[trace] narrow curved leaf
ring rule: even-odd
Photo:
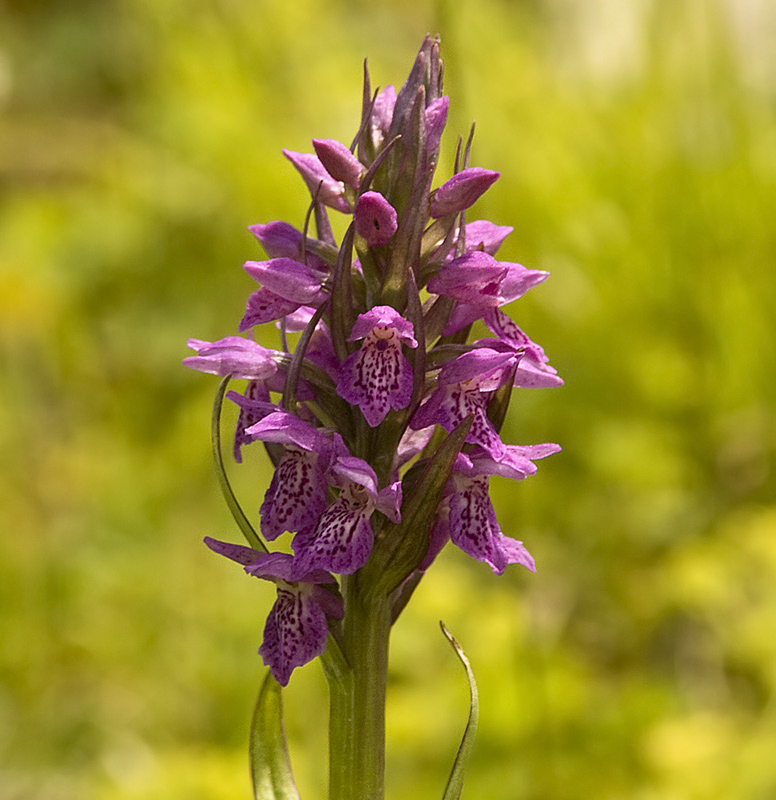
[[[250,766],[255,800],[299,800],[299,795],[292,775],[283,722],[282,695],[281,687],[268,671],[260,691],[252,720],[250,739]]]
[[[440,622],[442,632],[449,641],[466,672],[470,693],[470,707],[468,720],[442,800],[459,800],[462,792],[466,767],[473,747],[479,715],[479,703],[477,686],[471,666],[461,647],[442,622]]]
[[[213,410],[211,425],[211,440],[216,472],[223,495],[235,521],[251,547],[266,553],[268,549],[253,527],[239,504],[226,475],[221,446],[220,423],[223,400],[228,384],[231,379],[231,374],[223,378],[216,393]]]

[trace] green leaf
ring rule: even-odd
[[[231,374],[223,378],[218,388],[214,403],[211,425],[211,440],[216,472],[223,495],[235,521],[251,547],[262,552],[270,552],[253,527],[239,504],[226,475],[221,448],[220,423],[222,406],[227,387],[231,378]]]
[[[299,800],[299,795],[292,775],[283,722],[282,695],[281,687],[268,671],[260,691],[252,720],[250,739],[250,764],[255,800]]]
[[[470,693],[470,707],[468,720],[460,746],[443,796],[443,800],[459,800],[462,792],[466,767],[473,748],[479,713],[479,703],[477,686],[471,666],[461,647],[447,629],[442,621],[440,624],[442,632],[449,641],[466,672]]]
[[[433,523],[443,491],[457,457],[473,422],[473,415],[460,422],[455,430],[446,436],[426,465],[416,464],[418,473],[414,480],[409,472],[405,477],[403,483],[404,494],[401,509],[401,521],[397,523],[387,522],[376,535],[375,545],[369,560],[359,573],[364,585],[369,587],[366,593],[372,597],[391,593],[416,569],[428,550],[430,528]]]

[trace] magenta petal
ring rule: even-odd
[[[324,612],[309,592],[297,587],[279,588],[277,599],[270,612],[265,626],[263,643],[259,649],[259,653],[277,681],[283,686],[287,685],[294,668],[304,665],[325,651],[328,632],[328,626]]]
[[[275,407],[270,402],[270,397],[265,381],[251,380],[246,387],[244,396],[232,391],[227,392],[227,398],[239,405],[239,413],[235,428],[234,447],[234,458],[237,463],[241,463],[242,459],[241,450],[242,446],[249,444],[255,440],[246,433],[246,429],[257,423],[262,417],[274,411]],[[240,401],[247,401],[245,405],[241,405]]]
[[[297,228],[284,221],[275,221],[268,223],[251,225],[248,229],[258,239],[270,258],[287,257],[295,259],[299,257],[301,248],[302,234]]]
[[[264,287],[280,297],[300,305],[310,305],[316,307],[328,296],[322,291],[322,280],[321,275],[317,273],[310,267],[292,258],[281,257],[262,262],[247,261],[243,266],[247,273]]]
[[[348,455],[339,455],[332,467],[332,472],[339,476],[338,485],[346,486],[348,482],[356,483],[368,491],[373,498],[377,495],[377,476],[372,467],[365,461],[359,458]]]
[[[521,297],[529,290],[545,281],[549,276],[549,272],[540,270],[531,270],[519,264],[510,263],[507,274],[503,280],[500,287],[504,305]]]
[[[436,276],[428,282],[428,291],[450,297],[462,303],[467,303],[480,308],[496,307],[504,303],[500,285],[509,272],[509,265],[498,261],[492,256],[482,251],[476,251],[459,257],[443,265]]]
[[[402,498],[402,484],[399,479],[378,492],[375,502],[375,509],[381,512],[392,521],[398,524],[401,520],[401,515],[400,510]]]
[[[209,549],[232,560],[245,566],[251,565],[257,561],[262,554],[258,551],[246,546],[238,545],[214,539],[210,537],[205,537],[204,542]]]
[[[496,547],[498,547],[507,560],[507,564],[521,564],[531,571],[536,572],[535,561],[521,542],[505,535],[502,533],[497,538]]]
[[[482,250],[490,255],[494,255],[504,240],[514,229],[509,226],[499,226],[487,220],[476,220],[466,224],[465,229],[466,253]]]
[[[278,371],[273,353],[257,343],[242,337],[233,336],[224,338],[213,343],[195,339],[188,339],[188,346],[197,351],[197,355],[183,359],[183,364],[190,368],[224,377],[231,373],[234,378],[242,378],[256,380],[268,379]]]
[[[355,189],[359,187],[361,176],[365,169],[356,156],[342,143],[333,139],[312,139],[313,145],[317,156],[325,169],[335,180],[340,181]]]
[[[550,388],[563,385],[564,382],[548,364],[542,370],[534,364],[524,359],[520,364],[515,375],[514,386],[522,388]]]
[[[413,348],[417,347],[417,342],[413,334],[414,329],[412,323],[401,316],[392,306],[375,306],[368,311],[359,315],[351,331],[348,341],[356,341],[365,337],[376,327],[393,328],[403,343]]]
[[[501,352],[488,348],[482,347],[465,353],[444,365],[440,372],[437,384],[441,386],[477,380],[481,386],[484,378],[488,378],[495,373],[502,373],[512,367],[518,357],[514,351]],[[492,388],[497,388],[498,382]]]
[[[266,415],[258,422],[246,430],[248,434],[263,441],[293,445],[322,456],[333,448],[332,441],[321,431],[290,412],[276,409],[273,413]]]
[[[249,296],[245,313],[238,327],[239,332],[243,332],[255,326],[280,319],[299,308],[299,303],[287,300],[270,291],[264,287],[260,288]]]
[[[438,188],[430,207],[430,215],[435,218],[457,213],[471,206],[499,177],[498,172],[477,167],[463,169]]]
[[[309,153],[301,153],[284,149],[283,153],[292,163],[302,176],[312,196],[317,196],[318,201],[346,214],[350,211],[350,207],[343,197],[344,185],[341,181],[337,181],[330,175],[316,155]]]

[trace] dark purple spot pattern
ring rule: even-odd
[[[328,485],[318,463],[318,455],[288,445],[283,456],[278,464],[260,510],[262,532],[269,541],[273,540],[286,531],[294,532],[315,526],[324,510],[326,505]]]
[[[321,569],[340,574],[352,574],[367,562],[374,540],[370,519],[374,506],[374,500],[368,491],[354,483],[350,483],[340,493],[339,497],[326,509],[319,522],[311,542],[308,546],[298,552],[297,559],[299,571],[310,571],[314,569]]]
[[[304,584],[289,584],[278,580],[277,599],[267,619],[263,642],[258,651],[276,679],[283,686],[287,685],[293,669],[306,663],[325,651],[328,629],[324,612],[311,595],[311,586]]]
[[[509,563],[520,563],[532,570],[535,569],[533,560],[521,543],[504,535],[501,531],[489,495],[489,478],[483,475],[468,477],[457,474],[454,479],[457,489],[448,499],[449,509],[449,525],[451,540],[466,553],[477,560],[487,563],[496,574],[502,574]]]
[[[403,409],[409,405],[413,386],[411,365],[403,353],[400,340],[393,328],[376,328],[366,338],[360,349],[351,355],[343,362],[337,389],[341,397],[351,404],[359,406],[369,425],[375,427],[384,419],[390,408]]]

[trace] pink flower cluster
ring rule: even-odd
[[[250,338],[232,335],[216,342],[188,341],[195,354],[183,362],[194,369],[249,381],[243,394],[228,393],[240,408],[234,455],[239,462],[242,445],[264,441],[276,469],[260,509],[262,535],[271,542],[290,532],[293,553],[268,553],[207,538],[210,549],[241,563],[249,574],[276,582],[279,597],[267,621],[261,653],[279,682],[286,685],[293,669],[324,651],[330,622],[346,613],[336,579],[364,569],[378,545],[419,554],[396,575],[397,593],[406,581],[423,573],[449,540],[500,575],[511,562],[534,569],[534,561],[521,543],[501,532],[488,493],[492,474],[521,480],[537,471],[533,461],[560,450],[556,444],[521,446],[504,443],[499,435],[512,387],[552,387],[562,383],[542,350],[502,310],[546,278],[548,273],[496,259],[498,248],[512,229],[484,220],[466,222],[466,212],[498,178],[500,173],[469,165],[460,145],[453,176],[434,190],[433,179],[449,101],[441,92],[441,63],[436,39],[426,38],[408,79],[398,93],[391,85],[372,96],[367,71],[361,123],[352,147],[331,139],[313,139],[314,154],[284,151],[309,188],[316,236],[280,221],[250,227],[269,259],[245,263],[245,270],[260,286],[249,296],[238,333],[270,322],[280,326],[284,344],[291,334],[301,334],[295,349],[269,350]],[[423,472],[450,433],[466,430],[441,482],[423,487]],[[420,530],[401,525],[403,510],[425,490],[433,500],[435,511]],[[351,220],[343,240],[337,243],[327,216],[330,209]],[[482,323],[491,335],[468,342],[473,323]],[[413,537],[423,544],[413,548],[395,540]]]

